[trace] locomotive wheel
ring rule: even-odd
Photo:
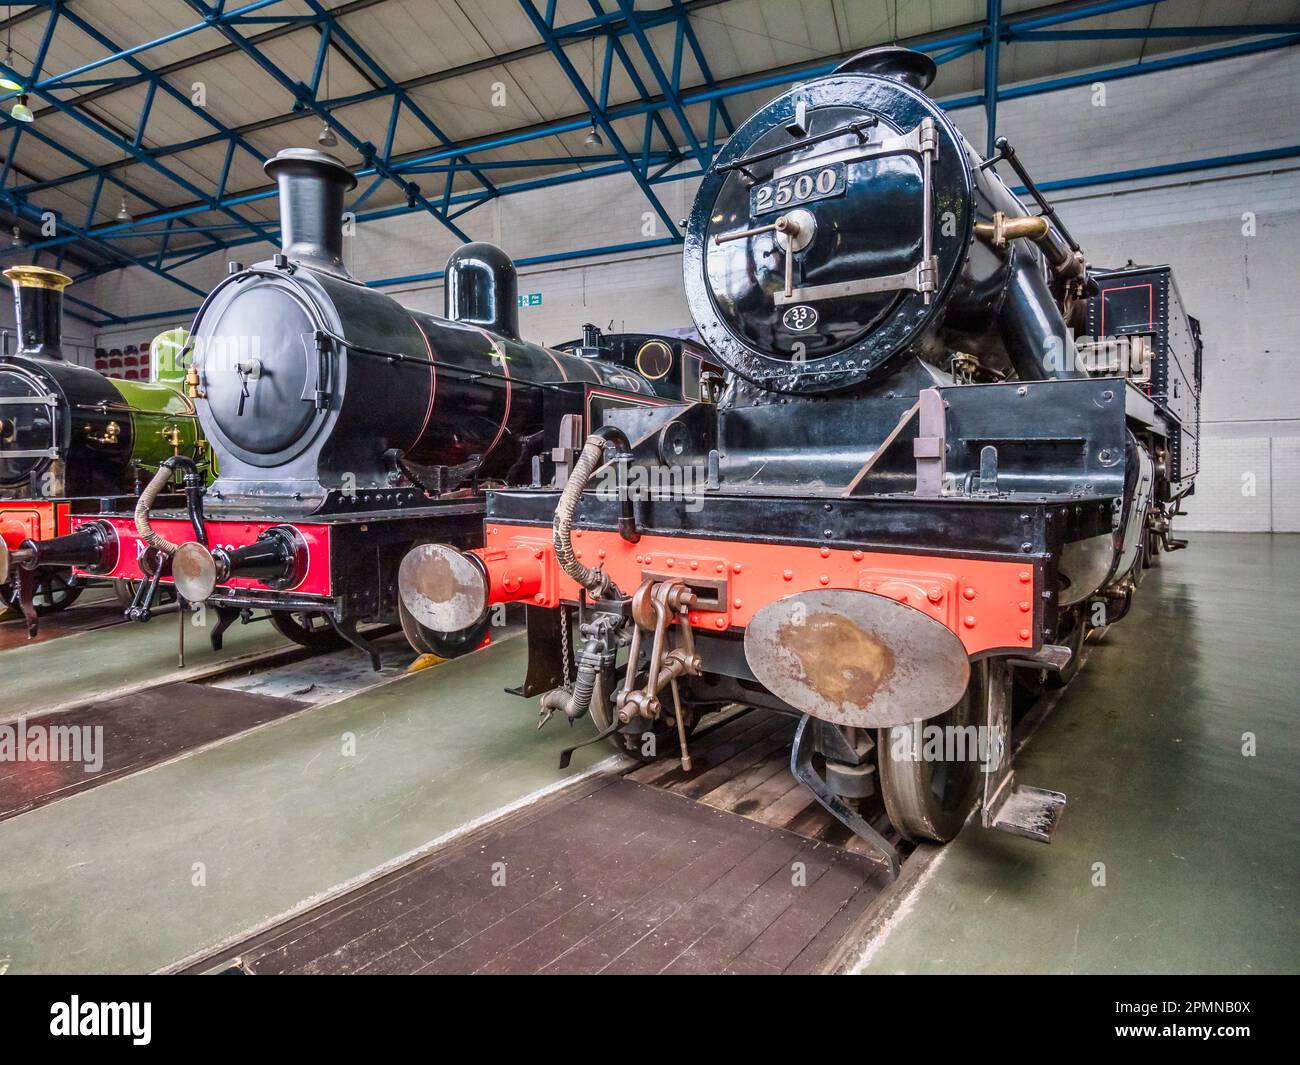
[[[919,737],[912,726],[900,726],[899,743],[905,750],[895,751],[895,735],[893,729],[879,729],[876,734],[878,766],[882,795],[890,821],[903,836],[913,841],[928,840],[943,843],[954,838],[969,814],[979,794],[979,784],[983,777],[980,761],[975,757],[954,761],[923,760],[919,756],[924,747],[923,732]],[[986,723],[989,677],[987,662],[972,663],[969,686],[960,702],[944,714],[924,721],[923,729],[932,726],[963,728]]]
[[[1057,643],[1069,647],[1072,653],[1069,661],[1061,671],[1049,671],[1045,677],[1046,686],[1053,689],[1061,689],[1070,683],[1078,672],[1082,651],[1088,628],[1086,617],[1087,601],[1070,610],[1071,617],[1064,632],[1058,632]]]
[[[456,658],[474,650],[482,644],[490,624],[490,615],[485,617],[477,624],[459,633],[440,633],[423,625],[411,615],[399,599],[399,618],[403,632],[413,649],[420,653],[428,653],[444,659]]]
[[[333,629],[325,615],[319,612],[294,612],[272,611],[270,617],[273,627],[288,639],[308,649],[318,653],[340,649],[347,646],[347,642]]]
[[[33,605],[38,616],[46,616],[63,610],[72,605],[82,593],[85,586],[72,582],[70,569],[40,569],[37,573],[33,594]],[[3,598],[8,611],[20,611],[19,589],[17,581],[13,580],[3,587]]]

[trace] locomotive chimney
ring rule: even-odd
[[[446,266],[444,288],[444,316],[449,320],[476,325],[507,338],[518,340],[518,284],[516,267],[503,250],[487,242],[476,242],[461,246],[449,258]]]
[[[345,193],[356,187],[356,179],[343,163],[333,156],[313,149],[293,148],[283,150],[264,164],[264,168],[278,183],[282,253],[290,259],[322,271],[346,277],[350,276],[343,263],[342,246],[342,220]]]
[[[937,67],[933,59],[925,53],[899,46],[881,46],[863,51],[840,64],[833,73],[859,73],[891,78],[923,91],[932,83],[937,73]]]
[[[17,265],[5,270],[4,275],[12,282],[19,344],[16,354],[57,359],[63,359],[61,344],[63,289],[73,281],[69,276],[55,270],[32,265]]]

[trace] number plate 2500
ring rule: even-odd
[[[792,206],[815,201],[843,194],[845,190],[846,174],[844,163],[833,163],[818,169],[784,177],[753,186],[750,191],[750,212],[753,217]]]

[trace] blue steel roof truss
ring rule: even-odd
[[[587,113],[458,144],[320,0],[304,0],[308,13],[288,16],[267,11],[282,0],[254,0],[232,8],[225,1],[183,0],[197,15],[195,23],[125,49],[61,0],[37,0],[49,12],[30,74],[0,63],[0,71],[24,85],[24,92],[116,148],[122,158],[102,168],[34,126],[15,122],[0,172],[0,206],[37,225],[49,219],[36,200],[43,191],[95,178],[84,219],[78,223],[56,215],[57,234],[0,251],[0,258],[30,253],[63,263],[70,247],[85,246],[107,261],[78,275],[77,281],[125,266],[139,266],[197,297],[204,293],[177,273],[210,253],[274,239],[277,227],[240,210],[276,195],[272,188],[229,189],[236,154],[265,158],[240,130],[230,128],[149,66],[145,52],[212,28],[285,90],[293,115],[314,114],[362,157],[361,186],[348,208],[359,222],[424,211],[461,241],[470,239],[455,221],[496,197],[618,174],[630,177],[667,232],[644,241],[566,251],[519,260],[523,266],[679,245],[682,236],[657,191],[659,185],[703,174],[735,126],[725,101],[743,93],[780,88],[832,70],[839,58],[717,82],[691,23],[691,0],[667,0],[658,7],[638,7],[637,0],[586,0],[591,17],[558,24],[556,0],[516,0],[522,12]],[[984,23],[914,43],[941,64],[982,51],[983,92],[942,100],[946,108],[979,107],[985,111],[989,154],[993,154],[999,101],[1297,45],[1300,25],[1271,23],[1120,29],[1070,27],[1083,19],[1160,4],[1163,0],[1105,0],[1004,16],[1001,0],[986,0]],[[999,82],[1000,49],[1042,41],[1119,40],[1148,38],[1241,38],[1233,43],[1006,87]],[[1300,146],[1049,181],[1042,188],[1070,188],[1299,156]],[[298,81],[268,57],[243,27],[312,29],[320,36],[309,71]],[[55,91],[123,88],[146,85],[145,101],[134,133],[125,133]],[[147,146],[146,127],[159,94],[189,109],[210,131],[185,142]],[[54,33],[65,21],[106,49],[104,56],[55,75],[42,70]],[[31,136],[82,169],[57,177],[10,183],[22,138]],[[167,157],[211,144],[224,144],[223,163],[209,190],[166,163]],[[587,130],[597,129],[609,148],[584,154],[511,155],[518,146]],[[353,104],[382,99],[390,105],[381,147],[364,139],[336,113]],[[330,55],[344,57],[372,88],[332,99],[321,91]],[[143,166],[194,199],[189,204],[167,205],[117,175]],[[94,222],[108,186],[148,208],[131,221]],[[429,136],[428,148],[396,155],[397,130],[404,116],[414,120]],[[112,314],[70,294],[69,301],[98,317],[73,314],[99,326],[137,320]],[[565,48],[591,41],[592,75],[586,80]],[[616,62],[636,95],[612,106],[610,88]],[[363,210],[380,189],[399,188],[401,203]],[[672,29],[671,57],[651,41],[651,30]],[[436,271],[372,282],[389,285],[439,278]],[[552,171],[502,184],[492,174],[512,175],[534,167]],[[157,249],[144,254],[121,242],[156,238]],[[96,72],[123,61],[133,73],[110,77]],[[193,308],[176,308],[147,317],[181,316]],[[198,216],[215,213],[226,221],[206,224]],[[686,66],[694,66],[691,86],[682,84]]]

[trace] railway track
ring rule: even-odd
[[[900,880],[892,884],[852,838],[795,784],[787,767],[790,718],[752,710],[712,718],[692,741],[693,771],[670,759],[644,765],[609,758],[571,784],[559,778],[513,801],[507,794],[477,815],[471,807],[439,837],[413,851],[395,847],[386,862],[382,850],[345,879],[324,880],[313,895],[242,935],[238,924],[175,968],[202,973],[238,965],[243,972],[534,971],[653,971],[814,972],[841,968],[930,858],[933,847],[909,852]],[[227,744],[272,741],[282,723],[397,680],[410,656],[399,637],[385,643],[387,666],[376,676],[358,651],[319,656],[283,646],[233,658],[160,683],[135,685],[93,701],[55,707],[28,722],[104,728],[104,763],[94,777],[43,767],[0,765],[0,823],[18,824],[23,815],[122,778],[183,770],[189,756]],[[437,719],[439,686],[417,685],[386,698],[392,706],[434,700],[425,712]],[[1024,718],[1023,732],[1050,712],[1051,696]],[[507,697],[501,729],[519,728]]]
[[[301,647],[280,645],[181,670],[161,681],[154,679],[116,685],[89,699],[75,699],[28,716],[20,712],[0,722],[14,729],[19,748],[26,750],[39,734],[42,743],[75,743],[78,758],[37,762],[13,759],[0,761],[0,822],[241,735],[276,721],[383,684],[402,675],[415,656],[399,633],[380,639],[385,667],[373,673],[368,656],[352,648],[317,655]]]
[[[16,609],[10,608],[0,616],[0,651],[49,641],[66,636],[119,624],[125,621],[122,605],[110,589],[96,588],[66,609],[42,617],[37,636],[29,638],[25,620]]]
[[[627,760],[611,765],[360,882],[255,933],[185,962],[174,971],[189,973],[289,974],[410,973],[823,973],[845,971],[942,850],[891,837],[904,856],[901,876],[893,882],[863,844],[820,807],[789,773],[789,745],[796,721],[771,711],[745,710],[713,719],[692,742],[693,769],[687,773],[673,758],[642,765]],[[1054,708],[1062,692],[1044,693],[1022,716],[1013,737],[1017,750]],[[889,831],[882,811],[866,811],[878,829]]]

